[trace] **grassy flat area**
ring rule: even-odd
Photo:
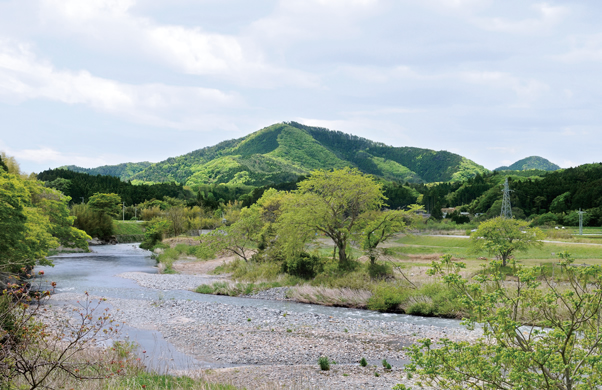
[[[126,221],[114,220],[115,232],[116,235],[140,235],[144,234],[143,228],[141,223],[134,221]]]
[[[430,263],[436,255],[450,254],[466,263],[469,269],[477,269],[481,264],[485,264],[486,260],[479,260],[478,257],[492,258],[488,253],[474,254],[469,251],[470,240],[466,238],[448,237],[417,236],[404,236],[394,241],[395,246],[391,246],[390,250],[395,257],[406,266],[424,266]],[[525,252],[517,252],[515,256],[522,264],[534,266],[558,261],[557,253],[564,251],[570,252],[577,263],[596,264],[602,264],[602,246],[568,242],[566,243],[544,243],[543,248],[535,248]]]

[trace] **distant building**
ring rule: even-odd
[[[443,215],[443,218],[447,218],[445,217],[449,214],[451,214],[456,211],[456,208],[442,208],[441,211]]]

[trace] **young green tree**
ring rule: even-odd
[[[380,184],[376,183],[373,179],[356,169],[345,168],[340,170],[326,171],[322,170],[314,171],[308,179],[299,183],[294,198],[287,201],[280,219],[281,224],[302,232],[320,232],[332,239],[338,252],[339,261],[342,265],[348,261],[347,247],[351,238],[357,231],[366,212],[379,209],[383,204],[385,199]],[[312,236],[303,234],[304,239]]]
[[[477,230],[471,234],[471,250],[476,253],[486,251],[498,257],[502,262],[502,266],[506,266],[508,260],[513,253],[517,251],[526,251],[533,247],[541,247],[543,244],[544,233],[538,228],[530,228],[528,222],[519,220],[497,217],[480,224]]]
[[[248,262],[260,238],[260,232],[263,225],[257,206],[250,208],[244,208],[241,210],[240,217],[236,222],[231,225],[216,229],[210,233],[208,237],[211,242],[211,245],[215,251],[226,250]]]
[[[420,340],[407,351],[412,362],[405,367],[408,374],[417,374],[428,384],[440,389],[468,389],[491,390],[513,389],[536,390],[576,390],[599,389],[602,384],[602,333],[599,328],[602,309],[602,266],[576,267],[568,253],[562,253],[559,273],[563,279],[561,283],[546,276],[540,267],[526,268],[515,264],[517,281],[507,281],[499,269],[499,261],[493,261],[489,268],[490,273],[483,273],[468,281],[459,274],[465,264],[451,262],[451,255],[444,256],[440,262],[434,263],[430,274],[440,275],[445,283],[459,295],[464,309],[470,313],[470,318],[464,322],[472,330],[478,322],[483,336],[472,342],[459,342],[443,339],[436,345],[429,339]]]
[[[119,195],[112,193],[108,194],[102,193],[97,193],[89,198],[88,205],[92,211],[96,212],[102,215],[107,215],[113,217],[117,217],[121,211],[122,208],[121,199]]]
[[[378,246],[396,234],[405,232],[418,221],[419,216],[414,212],[422,208],[418,205],[414,205],[407,211],[400,210],[378,211],[372,211],[363,216],[365,226],[362,230],[361,245],[366,252],[372,264],[374,264],[379,256],[379,250]]]

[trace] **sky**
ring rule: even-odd
[[[226,140],[241,137],[277,122],[292,121],[342,131],[395,146],[410,146],[455,152],[491,169],[537,154],[563,167],[601,161],[602,141],[602,3],[593,1],[465,0],[0,0],[0,150],[17,158],[26,173],[71,164],[87,167],[141,161],[156,162]]]

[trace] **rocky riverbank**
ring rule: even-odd
[[[266,382],[280,388],[359,389],[390,389],[396,382],[416,386],[414,381],[403,378],[402,366],[408,360],[402,349],[421,338],[463,340],[472,340],[480,334],[457,327],[448,328],[407,323],[345,318],[313,313],[298,313],[258,307],[191,301],[168,300],[147,301],[109,298],[108,302],[120,311],[115,313],[115,318],[133,327],[156,330],[180,350],[200,361],[209,362],[218,368],[212,369],[209,376],[212,380],[229,382],[252,389],[265,388]],[[143,287],[163,290],[174,289],[192,290],[207,280],[208,275],[157,275],[141,273],[126,273],[119,276],[133,279]],[[263,299],[286,299],[286,288],[277,288],[257,294]],[[319,371],[317,359],[324,355],[335,362],[330,372]],[[387,359],[393,366],[393,370],[384,370],[381,364],[382,359]],[[207,370],[188,370],[189,375],[207,375]],[[369,367],[361,367],[358,363],[363,356],[370,362]]]

